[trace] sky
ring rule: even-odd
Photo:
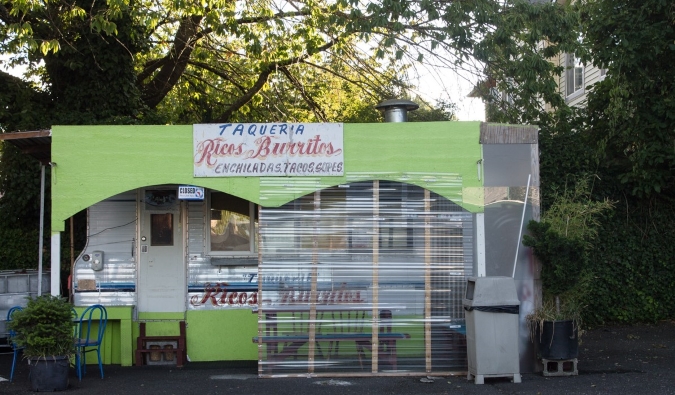
[[[476,76],[466,72],[460,72],[444,68],[424,68],[416,70],[417,76],[414,82],[419,86],[413,92],[425,100],[432,102],[442,99],[457,104],[457,110],[456,114],[459,121],[485,121],[485,115],[484,104],[481,99],[467,97],[475,85],[477,80]]]
[[[457,116],[459,121],[485,121],[485,111],[484,104],[481,99],[477,98],[471,98],[465,97],[462,99],[461,97],[455,101],[458,106]]]

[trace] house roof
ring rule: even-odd
[[[41,130],[37,131],[14,132],[8,133],[0,133],[0,141],[6,141],[17,147],[22,152],[33,157],[34,158],[44,165],[48,165],[51,160],[51,130]]]

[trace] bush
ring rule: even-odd
[[[8,327],[17,333],[15,340],[18,345],[24,347],[24,356],[28,358],[42,358],[50,356],[69,356],[74,353],[74,345],[72,315],[72,308],[66,299],[49,295],[45,295],[29,300],[26,307],[21,311],[15,313],[12,320],[8,322]]]

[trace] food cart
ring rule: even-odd
[[[59,267],[61,235],[67,219],[85,209],[88,223],[86,247],[76,259],[70,282],[74,304],[81,307],[99,303],[108,307],[109,317],[104,362],[124,364],[172,363],[176,353],[134,353],[135,349],[151,344],[152,336],[178,336],[179,324],[183,322],[186,358],[191,361],[257,361],[260,376],[419,375],[467,371],[462,300],[467,276],[514,275],[524,306],[531,305],[536,293],[535,261],[518,240],[527,220],[539,216],[537,127],[465,122],[363,124],[239,123],[168,126],[54,126],[51,130],[52,266]],[[524,334],[520,346],[522,371],[533,370],[534,357]],[[176,347],[177,341],[157,342],[153,350]],[[142,346],[138,340],[140,323],[148,334]]]

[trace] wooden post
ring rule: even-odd
[[[257,237],[258,255],[258,294],[257,298],[258,318],[258,374],[262,376],[263,372],[262,370],[263,364],[263,347],[264,326],[263,321],[265,316],[262,310],[262,304],[263,294],[262,289],[263,285],[262,278],[263,273],[262,260],[262,237],[260,237],[260,225],[261,223],[260,218],[261,206],[258,206],[258,228],[256,229],[255,236]],[[268,347],[272,345],[271,344],[266,346]]]
[[[427,189],[424,190],[424,209],[425,213],[424,218],[424,232],[425,246],[424,250],[425,268],[425,295],[424,299],[425,307],[424,311],[425,317],[425,348],[426,372],[430,373],[432,369],[431,330],[431,231],[430,227],[431,211],[430,191]]]
[[[372,303],[372,348],[371,356],[372,362],[372,372],[377,373],[379,369],[378,364],[379,338],[379,310],[378,306],[379,276],[379,214],[379,180],[373,181],[373,231],[372,242],[373,246],[372,251]]]
[[[316,350],[316,314],[317,292],[318,262],[318,256],[319,240],[318,240],[320,220],[320,208],[321,198],[320,191],[316,191],[314,194],[314,223],[313,242],[312,273],[310,299],[309,314],[309,332],[308,355],[308,373],[314,373],[314,362]]]

